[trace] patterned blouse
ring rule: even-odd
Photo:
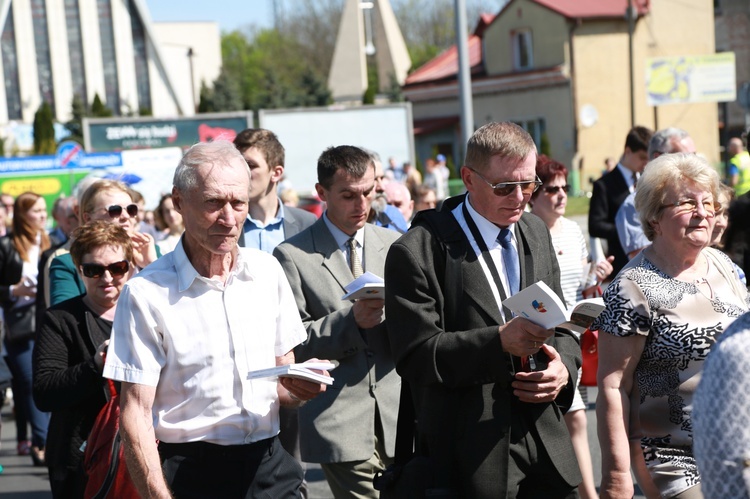
[[[640,438],[646,464],[653,480],[663,497],[670,497],[700,482],[700,478],[692,451],[693,432],[691,417],[693,395],[699,381],[703,364],[711,348],[728,325],[748,309],[747,294],[744,301],[736,296],[730,284],[711,260],[705,285],[677,280],[664,273],[640,252],[618,275],[604,293],[606,308],[591,328],[617,336],[642,335],[648,337],[634,375],[634,395],[631,400],[640,399],[637,421],[631,418],[629,433],[631,439]],[[719,254],[730,265],[729,257]]]

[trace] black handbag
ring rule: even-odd
[[[397,424],[396,446],[394,463],[384,470],[376,472],[373,482],[374,488],[379,491],[381,499],[419,499],[423,498],[458,499],[459,496],[453,488],[438,485],[445,479],[440,474],[432,459],[427,456],[415,455],[414,451],[415,433],[415,413],[409,384],[406,380],[402,379],[399,409]]]
[[[34,338],[36,329],[36,308],[34,303],[23,307],[7,309],[5,311],[6,335],[6,340],[10,343],[15,343],[29,340]]]

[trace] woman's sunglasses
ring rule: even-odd
[[[120,277],[126,274],[129,270],[129,262],[125,260],[113,263],[105,266],[100,264],[90,263],[85,263],[81,265],[83,275],[88,278],[100,278],[107,270],[114,277]]]
[[[129,216],[132,218],[136,217],[138,213],[138,206],[135,204],[131,204],[125,207],[118,205],[112,205],[106,208],[106,210],[111,218],[115,218],[120,217],[122,213],[124,208]]]
[[[544,186],[543,189],[545,193],[550,194],[556,194],[561,190],[567,194],[570,190],[571,186],[567,184],[563,186]]]

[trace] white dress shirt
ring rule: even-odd
[[[510,295],[508,279],[505,272],[501,246],[497,239],[501,229],[481,215],[472,206],[468,195],[465,202],[468,211],[479,231],[492,258],[504,288],[506,297]],[[477,256],[491,289],[501,315],[504,319],[501,297],[493,278],[469,227],[464,217],[463,208],[463,202],[451,211],[453,215],[463,230]],[[514,228],[515,223],[507,227],[510,231],[512,244],[518,251],[518,245],[515,237]]]
[[[205,441],[223,445],[250,443],[275,436],[279,432],[277,379],[247,380],[248,371],[275,366],[275,357],[284,355],[307,338],[292,292],[281,266],[273,256],[255,249],[239,248],[237,260],[225,284],[199,275],[190,262],[180,241],[174,251],[158,259],[126,284],[119,299],[104,371],[106,378],[156,387],[153,413],[156,439],[171,443]]]

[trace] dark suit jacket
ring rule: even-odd
[[[589,236],[607,239],[608,255],[614,255],[612,278],[616,275],[629,260],[620,243],[615,223],[615,218],[618,210],[630,192],[627,183],[619,169],[616,168],[604,175],[594,183],[589,212]]]
[[[560,333],[547,341],[560,353],[572,380],[558,397],[556,403],[535,404],[521,403],[512,393],[511,356],[503,350],[497,328],[503,321],[484,272],[462,229],[449,211],[455,204],[448,199],[438,219],[449,253],[436,235],[435,225],[425,224],[424,215],[417,216],[409,232],[392,245],[387,258],[385,273],[389,336],[398,373],[410,383],[415,401],[418,424],[417,437],[418,452],[428,455],[436,462],[443,486],[457,488],[459,497],[484,498],[506,497],[511,423],[521,416],[530,430],[538,434],[562,478],[572,487],[580,483],[581,477],[561,411],[571,404],[581,350],[572,334]],[[558,267],[548,230],[538,217],[525,213],[515,227],[519,248],[522,288],[538,281],[544,281],[561,296]],[[457,267],[459,277],[446,280],[446,272]],[[446,258],[454,262],[446,266]]]
[[[318,219],[314,214],[298,208],[288,206],[284,206],[284,216],[283,220],[284,238],[287,239],[297,234],[313,224]],[[241,247],[245,247],[244,229],[240,234],[238,241],[238,245]]]

